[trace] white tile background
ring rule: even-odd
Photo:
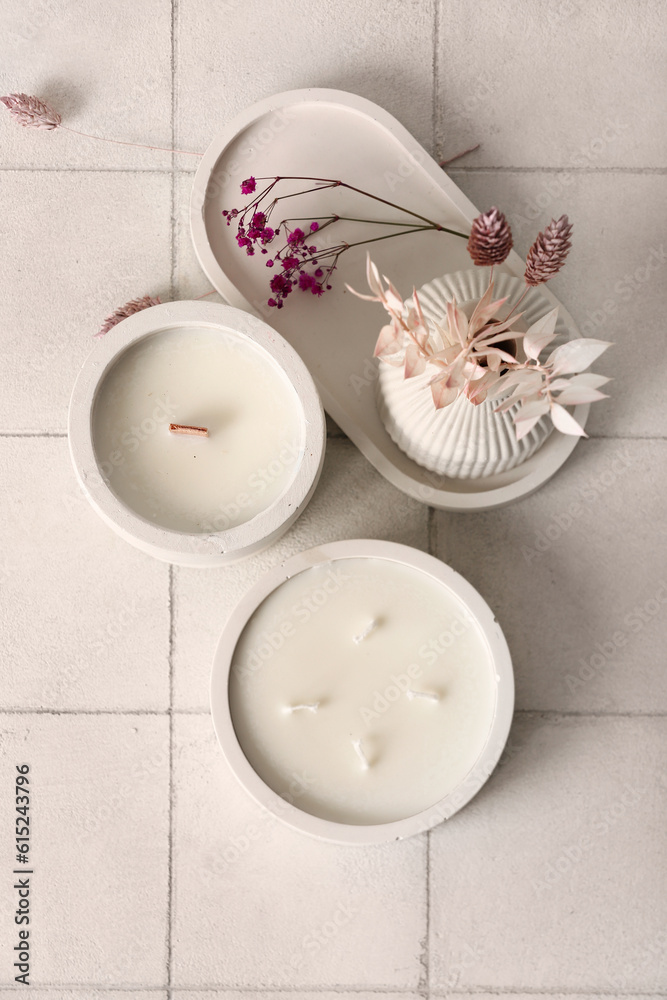
[[[453,178],[481,209],[497,202],[510,217],[520,252],[551,215],[567,211],[576,225],[572,261],[552,285],[587,333],[616,341],[601,367],[616,380],[590,421],[592,437],[541,492],[505,510],[466,516],[431,512],[388,486],[332,424],[323,482],[294,530],[269,552],[225,571],[171,570],[126,546],[102,525],[80,496],[70,470],[65,439],[67,396],[100,319],[120,302],[147,293],[187,298],[208,291],[188,243],[187,199],[196,157],[95,142],[66,132],[30,133],[0,114],[0,333],[3,347],[0,371],[0,649],[0,1000],[11,1000],[24,989],[13,985],[10,784],[15,761],[30,760],[35,784],[33,1000],[208,1000],[397,998],[475,994],[479,999],[667,995],[667,608],[653,600],[667,574],[664,359],[665,264],[647,272],[647,262],[664,258],[666,171],[664,5],[662,0],[476,0],[365,0],[298,4],[284,0],[26,0],[5,3],[0,12],[0,90],[34,92],[55,103],[72,129],[200,152],[220,125],[249,103],[276,90],[312,85],[354,90],[388,107],[435,156],[448,156],[478,141],[482,147],[450,168]],[[319,540],[356,536],[391,538],[434,552],[469,578],[494,608],[511,644],[517,676],[517,716],[503,764],[473,804],[433,833],[389,848],[350,850],[307,841],[265,817],[235,784],[217,751],[206,706],[211,654],[226,613],[268,565]],[[314,945],[322,928],[342,912],[338,934]]]

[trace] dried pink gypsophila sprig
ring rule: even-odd
[[[147,295],[129,301],[112,312],[105,320],[101,328],[94,336],[99,338],[108,333],[112,328],[123,320],[136,313],[150,307],[161,304],[159,297],[151,297]]]
[[[0,101],[8,108],[13,118],[22,126],[50,130],[58,128],[61,124],[61,116],[45,102],[38,98],[21,93],[17,93],[0,97]]]
[[[557,220],[553,219],[543,232],[539,233],[527,256],[525,276],[526,285],[536,286],[549,280],[561,269],[571,248],[571,238],[572,226],[569,222],[567,215],[563,215]]]
[[[377,268],[368,257],[367,278],[372,294],[368,297],[349,289],[363,299],[381,303],[392,321],[380,331],[374,355],[382,361],[402,367],[406,378],[425,373],[430,375],[425,384],[430,387],[436,409],[445,407],[464,394],[473,405],[505,397],[497,408],[498,413],[517,405],[514,421],[518,440],[524,437],[543,415],[549,414],[555,427],[566,434],[585,436],[584,431],[565,407],[607,398],[598,389],[610,379],[585,371],[611,344],[588,338],[579,338],[560,345],[541,363],[538,357],[556,336],[557,307],[536,321],[524,334],[511,328],[519,316],[511,314],[501,322],[496,321],[496,314],[507,299],[493,301],[493,280],[468,319],[455,300],[448,302],[445,322],[428,321],[424,316],[416,289],[410,303],[406,303],[388,279],[384,288]],[[521,361],[504,349],[502,341],[521,338],[526,358]]]
[[[510,227],[505,216],[495,205],[488,212],[480,214],[473,222],[467,248],[475,265],[480,266],[491,266],[503,263],[509,255],[513,245],[513,240]]]
[[[330,280],[342,254],[353,247],[424,230],[445,232],[466,239],[465,235],[401,206],[338,179],[281,175],[273,177],[249,177],[240,184],[241,194],[255,196],[242,208],[225,209],[222,213],[227,225],[236,224],[236,243],[250,257],[257,252],[269,256],[269,248],[279,238],[278,250],[272,248],[266,267],[281,267],[270,279],[271,297],[267,300],[270,307],[282,308],[287,297],[296,288],[319,296],[331,287]],[[280,201],[334,188],[343,188],[388,206],[409,216],[407,221],[368,220],[335,214],[305,218],[283,218],[276,224],[270,225],[271,219]],[[331,246],[319,248],[314,241],[319,239],[323,230],[339,222],[361,223],[395,227],[400,231],[377,237],[350,242],[342,240]],[[312,185],[301,191],[276,195],[275,188],[284,181],[304,181]],[[257,194],[257,180],[265,183]]]
[[[94,135],[71,128],[62,124],[61,115],[39,98],[21,93],[13,93],[6,96],[1,96],[0,100],[9,110],[13,118],[22,126],[52,130],[60,128],[78,135],[106,142],[139,148],[201,156],[202,154],[192,151],[188,151],[122,141]]]

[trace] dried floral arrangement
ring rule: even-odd
[[[526,435],[544,415],[549,414],[555,427],[564,433],[585,436],[584,430],[564,407],[606,398],[599,390],[609,379],[585,371],[610,344],[584,337],[559,346],[541,361],[540,356],[556,336],[557,309],[553,309],[523,333],[515,328],[523,313],[515,312],[529,289],[545,283],[560,271],[570,250],[572,227],[566,215],[554,220],[539,234],[528,252],[524,277],[526,290],[505,317],[498,315],[508,299],[493,300],[493,267],[506,261],[514,242],[506,216],[495,207],[475,218],[469,235],[455,231],[406,208],[337,179],[300,176],[250,177],[241,183],[241,194],[253,196],[246,206],[222,211],[227,224],[236,226],[236,243],[250,257],[258,253],[267,256],[266,266],[271,269],[269,306],[281,309],[288,295],[296,288],[319,296],[331,288],[331,277],[343,253],[354,247],[417,232],[436,231],[463,238],[475,266],[490,266],[489,285],[469,318],[454,300],[448,306],[444,323],[426,320],[416,291],[407,303],[385,276],[386,287],[369,257],[367,275],[372,296],[358,296],[382,304],[392,320],[380,332],[374,355],[381,361],[403,367],[405,379],[429,371],[428,383],[436,409],[444,408],[463,394],[473,405],[500,398],[499,412],[518,406],[514,419],[518,440]],[[407,221],[382,221],[332,214],[311,218],[284,217],[271,225],[280,204],[288,199],[341,186],[407,215]],[[317,246],[321,231],[339,222],[385,225],[393,229],[387,235]],[[312,185],[295,192],[281,193],[283,183],[298,181]],[[512,349],[520,339],[523,345],[523,359]]]
[[[426,372],[435,407],[443,408],[463,394],[473,404],[500,399],[499,412],[519,404],[514,420],[518,439],[526,435],[543,415],[549,413],[555,427],[567,434],[585,435],[583,430],[564,407],[606,398],[599,390],[609,379],[585,371],[610,344],[584,337],[561,345],[541,362],[540,355],[555,337],[557,309],[553,309],[524,333],[514,329],[522,314],[515,312],[523,296],[503,319],[497,316],[507,299],[493,300],[493,267],[505,261],[514,243],[506,217],[495,207],[475,219],[469,236],[440,224],[393,202],[337,179],[300,176],[250,177],[241,183],[241,194],[254,196],[244,207],[222,211],[227,225],[236,224],[236,243],[251,257],[259,250],[271,270],[269,306],[281,309],[288,295],[296,288],[320,296],[331,287],[331,280],[341,255],[353,247],[418,232],[437,231],[465,239],[474,265],[491,267],[488,287],[469,318],[454,300],[448,304],[445,323],[426,321],[415,289],[411,301],[406,303],[385,276],[386,288],[369,256],[367,274],[372,296],[358,296],[383,305],[392,321],[381,329],[374,355],[386,363],[403,367],[405,379]],[[313,218],[283,218],[270,225],[279,203],[302,195],[342,187],[405,214],[408,219],[387,221],[330,214]],[[571,246],[571,226],[565,214],[540,233],[528,254],[524,277],[527,291],[553,277],[563,265]],[[94,136],[62,125],[62,115],[38,97],[15,92],[0,99],[20,126],[45,130],[64,129],[86,137],[120,144],[200,156],[192,151],[174,150]],[[316,246],[323,230],[339,222],[385,225],[392,230],[384,236],[350,241],[342,239],[331,246]],[[96,336],[102,336],[129,315],[159,303],[159,299],[146,295],[126,303],[108,316]],[[283,182],[303,181],[309,185],[302,190],[277,193]],[[525,357],[520,360],[510,347],[521,339]]]
[[[504,262],[513,246],[511,231],[504,214],[495,207],[474,219],[467,247],[475,266],[490,266],[489,286],[468,317],[453,298],[441,323],[425,318],[416,289],[407,303],[386,276],[383,283],[377,268],[368,257],[367,278],[372,295],[362,295],[350,288],[358,297],[382,304],[391,320],[381,329],[374,354],[383,362],[403,368],[405,379],[426,373],[436,410],[448,406],[462,395],[476,406],[487,400],[500,400],[496,413],[516,407],[514,422],[518,441],[527,434],[544,415],[549,415],[554,426],[563,433],[585,437],[585,432],[565,407],[606,398],[598,389],[610,379],[585,371],[611,344],[590,338],[578,338],[562,344],[541,360],[542,354],[556,336],[557,308],[551,310],[522,333],[515,328],[522,314],[515,311],[531,288],[544,283],[561,270],[571,246],[571,226],[566,215],[552,222],[538,235],[527,256],[524,278],[526,289],[504,318],[499,315],[508,297],[493,301],[493,267]]]
[[[282,176],[258,178],[251,176],[241,183],[241,194],[255,196],[243,207],[222,210],[227,226],[236,225],[236,243],[249,257],[258,252],[267,256],[266,266],[275,271],[269,282],[271,297],[267,300],[270,307],[282,308],[288,295],[296,288],[320,296],[331,287],[331,279],[341,256],[352,247],[374,243],[410,233],[436,231],[467,239],[467,235],[440,224],[408,209],[341,180],[303,176]],[[408,215],[407,221],[388,221],[347,216],[333,213],[316,217],[283,217],[272,225],[277,208],[282,202],[305,195],[337,188],[343,188]],[[350,241],[342,239],[330,246],[316,246],[322,233],[339,222],[368,224],[391,227],[388,235]],[[296,192],[278,193],[285,189],[285,182],[305,182],[310,185]],[[261,181],[259,192],[256,186]]]

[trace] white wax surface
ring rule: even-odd
[[[243,338],[214,328],[182,327],[159,332],[140,341],[122,354],[99,388],[93,411],[93,436],[96,458],[114,493],[129,507],[152,523],[173,530],[192,533],[219,531],[246,522],[271,505],[287,489],[298,467],[304,436],[301,402],[286,376],[260,348]],[[169,432],[169,423],[208,427],[209,437],[179,436]]]
[[[235,731],[247,759],[266,784],[304,811],[332,821],[361,825],[390,822],[409,817],[433,805],[459,785],[477,761],[490,731],[496,703],[496,678],[487,645],[478,626],[459,599],[443,585],[419,570],[383,558],[340,559],[302,572],[278,587],[259,607],[244,630],[235,651],[229,683],[230,707]]]

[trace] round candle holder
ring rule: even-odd
[[[501,629],[491,610],[479,593],[458,573],[434,557],[404,545],[376,540],[350,540],[326,544],[294,556],[264,576],[238,604],[224,627],[214,659],[211,684],[211,705],[214,728],[225,758],[235,777],[256,802],[293,829],[320,839],[341,844],[368,845],[395,841],[424,832],[454,815],[476,795],[494,770],[508,738],[514,707],[514,681],[510,653]],[[332,567],[340,560],[366,559],[390,561],[420,572],[443,588],[443,598],[456,599],[474,624],[487,652],[494,688],[494,703],[486,736],[481,740],[474,764],[446,795],[415,814],[389,822],[342,822],[326,819],[298,807],[298,796],[280,794],[268,785],[249,762],[234,724],[234,711],[230,689],[235,653],[246,627],[263,602],[286,582],[313,568]],[[301,710],[316,707],[308,704],[295,706]]]
[[[322,405],[311,375],[296,351],[268,324],[244,311],[224,305],[197,301],[179,301],[152,306],[123,320],[98,341],[80,371],[73,390],[69,411],[68,434],[72,461],[83,492],[102,519],[124,539],[145,552],[164,561],[190,567],[218,566],[234,562],[269,546],[281,536],[301,514],[317,486],[324,458],[326,430]],[[184,330],[218,331],[226,343],[236,344],[258,360],[266,371],[275,371],[282,388],[294,398],[301,444],[290,456],[290,475],[283,492],[247,520],[216,531],[220,519],[211,525],[214,530],[188,531],[164,527],[139,513],[114,492],[107,470],[107,456],[101,457],[96,449],[93,413],[106,379],[127,352],[161,333]],[[160,433],[169,433],[169,425],[160,426]]]

